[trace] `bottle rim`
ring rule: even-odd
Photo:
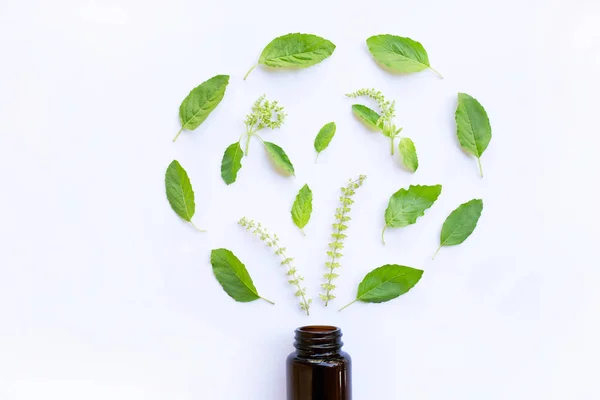
[[[341,339],[342,335],[341,329],[335,326],[323,325],[308,325],[296,329],[294,346],[298,352],[307,355],[327,355],[339,352],[343,345],[343,343]]]
[[[304,326],[297,328],[297,331],[302,333],[323,334],[331,334],[339,332],[341,333],[341,329],[337,327],[328,325],[306,325],[308,326]]]

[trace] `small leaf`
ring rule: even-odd
[[[184,220],[188,222],[198,229],[192,222],[191,220],[195,212],[195,202],[194,193],[187,173],[177,160],[173,160],[171,164],[168,167],[165,176],[165,185],[167,198],[173,210]]]
[[[449,214],[443,225],[440,237],[440,246],[438,249],[438,253],[442,246],[453,246],[463,243],[472,233],[476,227],[483,209],[483,201],[480,199],[474,199],[461,205]]]
[[[306,226],[310,219],[312,211],[312,204],[313,196],[311,190],[306,183],[300,190],[296,197],[292,207],[291,212],[292,219],[295,225],[304,233],[303,228]]]
[[[367,43],[369,50],[376,61],[381,64],[396,72],[407,73],[419,72],[425,69],[429,68],[441,78],[442,76],[435,70],[430,65],[427,52],[420,43],[409,38],[386,34],[373,36],[367,39]]]
[[[294,176],[295,172],[292,164],[288,157],[282,148],[275,144],[270,142],[265,141],[264,144],[267,151],[274,163],[279,167],[289,174]]]
[[[218,75],[204,82],[192,90],[180,105],[179,112],[179,116],[182,127],[173,140],[176,141],[178,137],[183,130],[194,130],[203,122],[204,122],[211,112],[216,108],[223,98],[229,81],[229,75]]]
[[[414,172],[418,169],[418,159],[415,146],[413,141],[409,138],[401,138],[399,145],[399,150],[402,160],[403,164],[409,171]]]
[[[398,297],[406,293],[418,283],[423,274],[423,270],[415,269],[410,267],[392,264],[389,264],[375,269],[367,274],[361,283],[359,284],[356,299],[341,309],[343,309],[357,301],[369,303],[379,303],[388,301]]]
[[[258,63],[271,67],[277,68],[281,67],[292,68],[306,68],[321,62],[331,56],[336,47],[332,42],[316,35],[297,33],[291,33],[276,38],[265,47],[260,56]],[[254,69],[254,65],[243,79],[245,80],[249,74]]]
[[[314,147],[318,154],[327,148],[334,136],[336,131],[336,126],[335,122],[331,122],[326,124],[321,128],[314,141]]]
[[[230,145],[226,150],[223,156],[221,167],[221,175],[225,183],[228,185],[236,181],[238,171],[242,168],[241,160],[244,154],[239,142],[235,143]]]
[[[385,231],[388,227],[393,228],[404,227],[415,223],[417,218],[424,215],[424,211],[432,206],[439,196],[442,189],[441,185],[428,186],[426,185],[412,185],[407,189],[401,189],[392,195],[389,201],[388,206],[385,212],[385,226],[382,233],[382,241],[385,245],[384,236]]]
[[[458,93],[458,105],[455,113],[455,117],[457,128],[457,134],[461,147],[466,151],[477,157],[482,178],[483,174],[480,157],[487,148],[492,136],[490,122],[487,114],[484,108],[476,99],[465,93]]]
[[[221,248],[212,250],[210,259],[214,275],[228,295],[238,302],[250,302],[260,298],[272,304],[272,302],[261,297],[258,293],[248,272],[243,263],[229,250]]]
[[[377,130],[381,130],[382,128],[380,121],[381,117],[377,112],[363,105],[357,104],[352,105],[352,110],[355,115],[368,126]]]

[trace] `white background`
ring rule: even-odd
[[[167,1],[118,0],[4,1],[0,5],[0,163],[3,189],[0,199],[0,398],[4,400],[50,399],[284,400],[285,394],[284,360],[292,345],[294,327],[318,322],[339,325],[354,361],[354,399],[599,399],[600,313],[598,243],[598,74],[600,70],[599,2],[595,1],[440,0],[412,1]],[[337,291],[339,299],[326,310],[316,299],[311,317],[302,316],[274,254],[235,224],[241,216],[257,219],[279,234],[302,272],[311,295],[317,296],[340,185],[362,172],[369,177],[357,193]],[[284,147],[297,169],[296,179],[275,174],[258,142],[253,143],[235,184],[226,188],[219,175],[222,152],[244,131],[243,120],[253,101],[263,92],[282,103],[290,116],[281,130],[262,135]],[[367,131],[350,113],[351,101],[342,95],[362,87],[376,87],[397,102],[397,122],[417,144],[421,166],[416,174],[405,173],[389,155],[387,138]],[[277,35],[298,31],[320,34],[338,45],[333,56],[317,66],[301,71],[268,71],[258,67],[245,82],[241,79],[266,44]],[[379,32],[409,36],[423,43],[443,80],[428,72],[396,77],[380,69],[369,56],[364,39]],[[423,280],[408,295],[381,305],[356,304],[339,314],[336,309],[352,299],[364,273],[389,262],[425,269]],[[457,91],[471,93],[488,109],[494,136],[482,160],[486,178],[478,178],[476,160],[459,150],[453,118]],[[380,244],[383,211],[392,192],[415,183],[444,185],[440,200],[413,226],[387,232],[387,247]],[[237,304],[225,295],[210,271],[209,251],[223,246],[232,250],[247,266],[260,292],[277,303]],[[200,128],[170,143],[179,128],[177,114],[179,103],[194,86],[218,73],[232,75],[224,101]],[[198,201],[195,222],[210,232],[198,233],[177,218],[164,197],[164,170],[176,158],[189,172]],[[477,196],[486,204],[477,230],[463,245],[445,249],[432,261],[442,222],[453,208]],[[315,195],[314,213],[304,238],[290,221],[289,210],[297,190],[308,182]],[[335,139],[315,164],[312,142],[321,125],[332,120],[339,126]]]

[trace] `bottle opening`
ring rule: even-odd
[[[308,333],[331,333],[340,330],[339,328],[333,326],[319,325],[313,325],[309,326],[306,326],[298,328],[298,331]]]
[[[341,340],[342,334],[341,329],[337,327],[324,325],[312,325],[298,328],[295,332],[295,341],[294,346],[299,354],[304,355],[331,355],[339,352],[343,344]]]

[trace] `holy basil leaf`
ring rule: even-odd
[[[386,34],[373,36],[367,39],[367,43],[369,50],[376,61],[381,64],[396,72],[405,73],[409,73],[418,72],[423,70],[429,68],[441,78],[441,74],[432,68],[429,61],[427,52],[420,43],[409,38]]]
[[[335,122],[331,122],[326,124],[321,128],[314,141],[314,147],[317,152],[317,158],[319,153],[327,148],[334,136],[336,131],[336,126]]]
[[[418,159],[415,146],[413,141],[409,138],[404,137],[400,141],[399,146],[399,150],[402,160],[403,164],[409,171],[414,172],[418,169]]]
[[[267,151],[274,163],[280,168],[284,171],[293,176],[295,173],[294,168],[291,162],[286,154],[282,148],[275,144],[270,142],[265,141],[264,144]]]
[[[306,68],[321,62],[332,55],[336,47],[332,42],[316,35],[297,33],[292,33],[276,38],[265,47],[260,56],[257,64],[250,69],[244,78],[244,81],[251,71],[259,64],[277,68],[281,67],[290,68]]]
[[[210,259],[214,275],[226,293],[235,300],[239,302],[250,302],[258,299],[262,299],[272,304],[275,304],[259,295],[248,272],[243,263],[229,250],[221,248],[212,250]]]
[[[436,253],[444,246],[451,246],[463,243],[472,233],[476,227],[483,209],[483,201],[480,199],[474,199],[461,205],[448,216],[443,225],[440,237],[440,245]]]
[[[311,190],[306,183],[300,190],[296,197],[292,207],[291,212],[292,219],[294,223],[301,231],[304,234],[303,228],[306,226],[310,219],[312,211],[312,204],[313,196]]]
[[[406,293],[418,283],[423,274],[423,270],[415,269],[410,267],[392,264],[389,264],[375,269],[367,274],[361,283],[359,284],[356,299],[341,309],[343,309],[357,301],[369,303],[379,303],[388,301],[398,297]]]
[[[439,196],[442,189],[441,185],[428,186],[426,185],[412,185],[407,189],[401,189],[392,195],[389,201],[388,206],[385,212],[385,226],[382,232],[382,241],[385,245],[384,234],[387,227],[394,228],[404,227],[415,223],[418,217],[423,216],[425,211],[432,206]]]
[[[182,127],[173,140],[175,142],[183,130],[194,130],[203,122],[204,122],[211,112],[216,108],[223,98],[229,81],[229,75],[218,75],[204,82],[192,90],[180,105],[179,112],[179,116]]]
[[[195,226],[191,220],[195,212],[195,202],[194,193],[187,173],[177,160],[173,160],[166,170],[165,178],[166,196],[172,208],[180,218],[188,222],[197,229],[203,231]]]
[[[359,104],[353,104],[352,109],[353,113],[362,121],[370,127],[378,130],[382,130],[380,122],[381,117],[377,112],[363,105]]]
[[[239,142],[235,143],[230,145],[226,150],[223,156],[221,167],[221,174],[223,181],[228,185],[236,181],[238,171],[242,168],[241,160],[244,154]]]
[[[483,174],[480,157],[487,148],[492,136],[490,122],[485,109],[476,99],[469,95],[464,93],[458,93],[458,105],[455,113],[455,117],[457,128],[457,134],[461,147],[466,151],[477,157],[481,176],[483,178]]]

